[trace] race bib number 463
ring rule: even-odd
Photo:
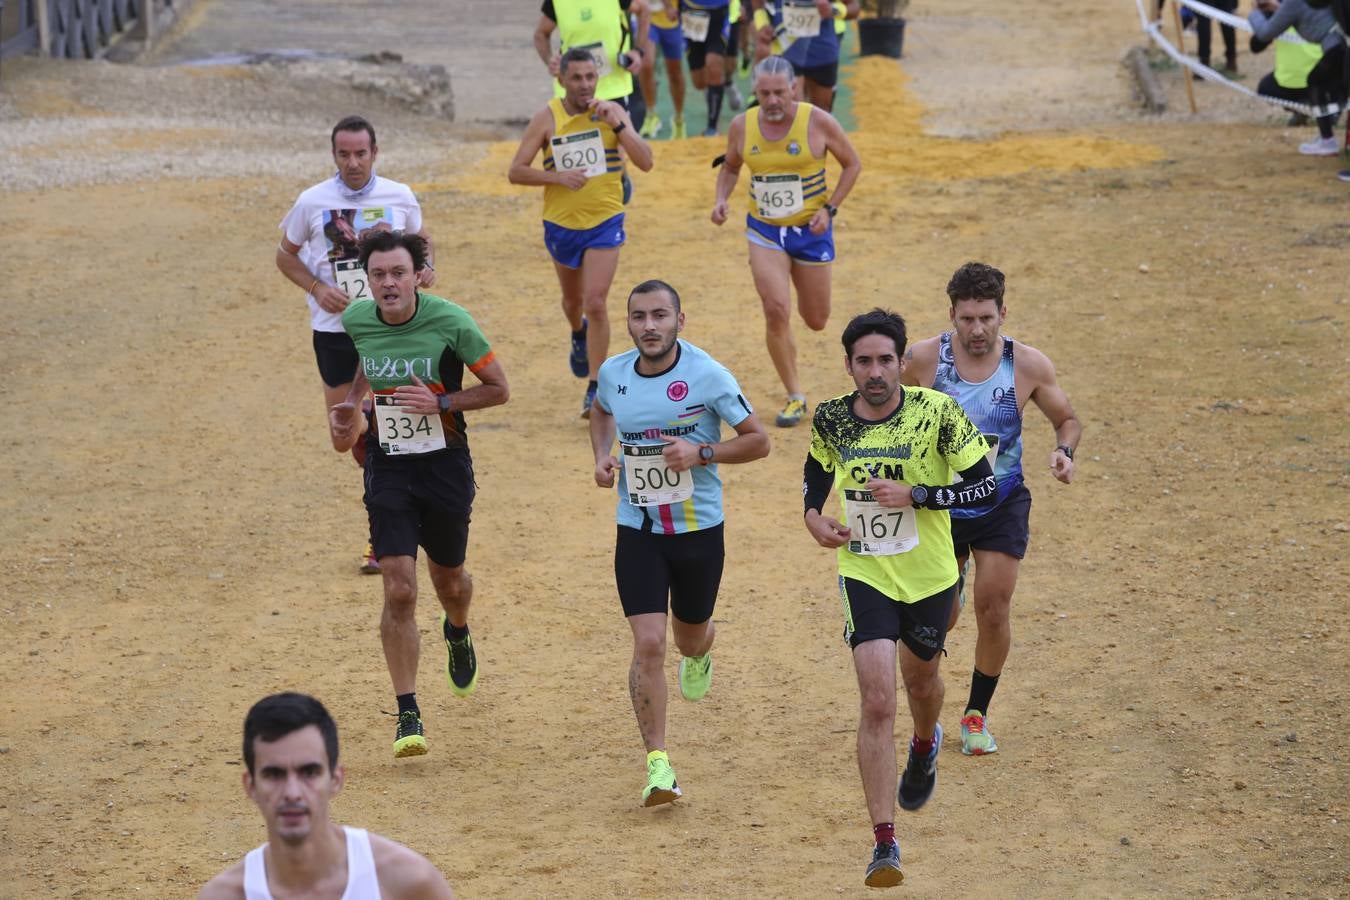
[[[552,137],[550,141],[555,167],[558,171],[582,171],[588,178],[606,174],[607,168],[604,144],[598,128],[583,132]]]
[[[692,497],[694,488],[692,471],[676,472],[668,468],[662,455],[664,445],[627,446],[622,447],[625,476],[629,503],[635,506],[644,507],[681,503]]]
[[[759,216],[763,218],[785,218],[801,212],[804,208],[803,190],[800,176],[796,174],[783,174],[779,175],[752,175],[751,188]]]
[[[375,395],[375,411],[380,448],[387,455],[408,455],[432,452],[446,447],[444,432],[439,415],[416,413],[395,404],[393,396]]]
[[[366,272],[361,266],[359,260],[334,260],[333,265],[335,278],[338,287],[346,293],[350,300],[372,299]]]
[[[858,555],[887,556],[908,552],[919,544],[913,509],[908,507],[899,509],[885,507],[878,503],[869,491],[844,489],[846,517],[845,525],[850,529],[849,551]]]

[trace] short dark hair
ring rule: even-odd
[[[268,744],[310,725],[316,726],[323,737],[330,771],[336,766],[338,759],[338,739],[336,723],[323,705],[311,696],[294,692],[285,692],[265,697],[254,704],[245,718],[243,736],[243,755],[249,775],[254,774],[255,760],[254,739],[259,738]]]
[[[571,47],[561,56],[559,64],[559,75],[565,74],[569,64],[573,62],[588,62],[599,67],[595,57],[588,49],[580,47]]]
[[[854,317],[843,331],[842,342],[848,359],[852,360],[852,352],[854,344],[863,337],[872,334],[878,334],[889,337],[894,341],[897,357],[904,355],[907,344],[907,335],[905,322],[901,316],[893,312],[879,308],[875,308],[868,312]]]
[[[369,134],[371,149],[375,148],[377,144],[375,130],[368,120],[360,116],[346,116],[336,124],[332,130],[330,137],[330,142],[333,152],[336,152],[336,134],[342,131],[354,132],[365,131]]]
[[[674,287],[664,280],[658,279],[650,279],[640,283],[631,290],[628,299],[630,307],[632,299],[635,295],[653,293],[660,291],[666,291],[672,299],[675,312],[679,313],[681,309],[681,301],[678,293]]]
[[[376,252],[389,252],[401,247],[407,250],[412,258],[414,272],[420,271],[424,267],[427,256],[427,243],[420,235],[399,230],[379,230],[370,232],[361,238],[358,246],[360,266],[365,270],[369,257]]]
[[[961,300],[994,300],[998,308],[1002,309],[1005,284],[1004,274],[994,267],[978,262],[967,262],[955,271],[946,289],[951,305]]]

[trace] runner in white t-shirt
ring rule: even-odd
[[[430,861],[401,844],[362,829],[340,826],[331,820],[328,808],[345,783],[345,768],[338,763],[338,736],[335,722],[319,700],[303,694],[289,692],[264,697],[251,708],[244,722],[243,745],[245,768],[242,778],[245,791],[264,817],[268,840],[202,887],[198,900],[269,900],[285,896],[341,897],[345,900],[410,899],[444,900],[454,896],[442,873]]]
[[[316,359],[324,387],[325,411],[346,399],[358,364],[356,349],[342,327],[341,314],[351,300],[370,297],[369,285],[358,261],[357,244],[362,235],[374,230],[399,230],[417,234],[427,241],[428,255],[426,266],[416,274],[418,287],[429,287],[435,282],[432,245],[424,227],[419,204],[409,186],[373,174],[378,153],[374,129],[366,119],[354,115],[339,121],[332,131],[330,140],[337,171],[332,177],[302,192],[280,225],[284,232],[276,253],[276,266],[290,281],[307,292]],[[368,544],[360,566],[363,573],[378,574],[379,566]],[[364,441],[358,441],[352,451],[359,465],[364,465]]]

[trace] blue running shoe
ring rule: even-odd
[[[597,392],[597,384],[593,382],[589,384],[583,400],[581,414],[581,418],[585,419],[589,419],[592,406],[595,400]]]
[[[873,857],[866,870],[865,885],[869,887],[888,887],[901,884],[904,878],[901,866],[898,844],[894,841],[886,844],[877,844],[874,848]]]
[[[586,334],[588,326],[587,319],[583,316],[581,328],[581,337],[572,337],[569,363],[572,373],[579,378],[586,378],[589,373],[589,366],[587,354],[587,339]]]
[[[914,751],[911,744],[906,767],[901,778],[898,790],[899,806],[908,811],[916,811],[927,803],[935,789],[936,779],[937,759],[940,749],[943,735],[940,723],[936,726],[932,749],[927,755],[921,758]]]

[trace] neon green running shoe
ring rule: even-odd
[[[446,674],[452,693],[459,697],[466,697],[473,693],[478,679],[478,668],[471,635],[467,635],[461,640],[452,640],[449,633],[448,617],[442,612],[441,620],[442,634],[447,650]]]
[[[677,784],[675,774],[664,751],[656,750],[648,753],[647,760],[648,782],[643,794],[643,807],[651,807],[674,802],[683,794]]]
[[[979,710],[969,709],[961,720],[962,754],[969,756],[979,756],[992,754],[996,752],[998,748],[993,735],[988,731],[984,716]]]
[[[694,657],[686,657],[681,660],[679,667],[679,682],[682,695],[688,701],[698,701],[708,692],[712,679],[713,665],[710,651],[702,656]]]
[[[402,758],[427,754],[428,748],[420,715],[415,711],[409,710],[400,714],[394,744],[394,758]]]
[[[660,118],[653,115],[648,115],[639,131],[640,136],[646,139],[650,139],[654,138],[660,133],[663,124]]]
[[[790,396],[787,401],[783,410],[777,414],[775,422],[776,426],[781,428],[794,427],[799,423],[807,411],[807,407],[804,398]]]
[[[682,140],[687,138],[687,128],[683,119],[674,119],[672,127],[672,139]]]

